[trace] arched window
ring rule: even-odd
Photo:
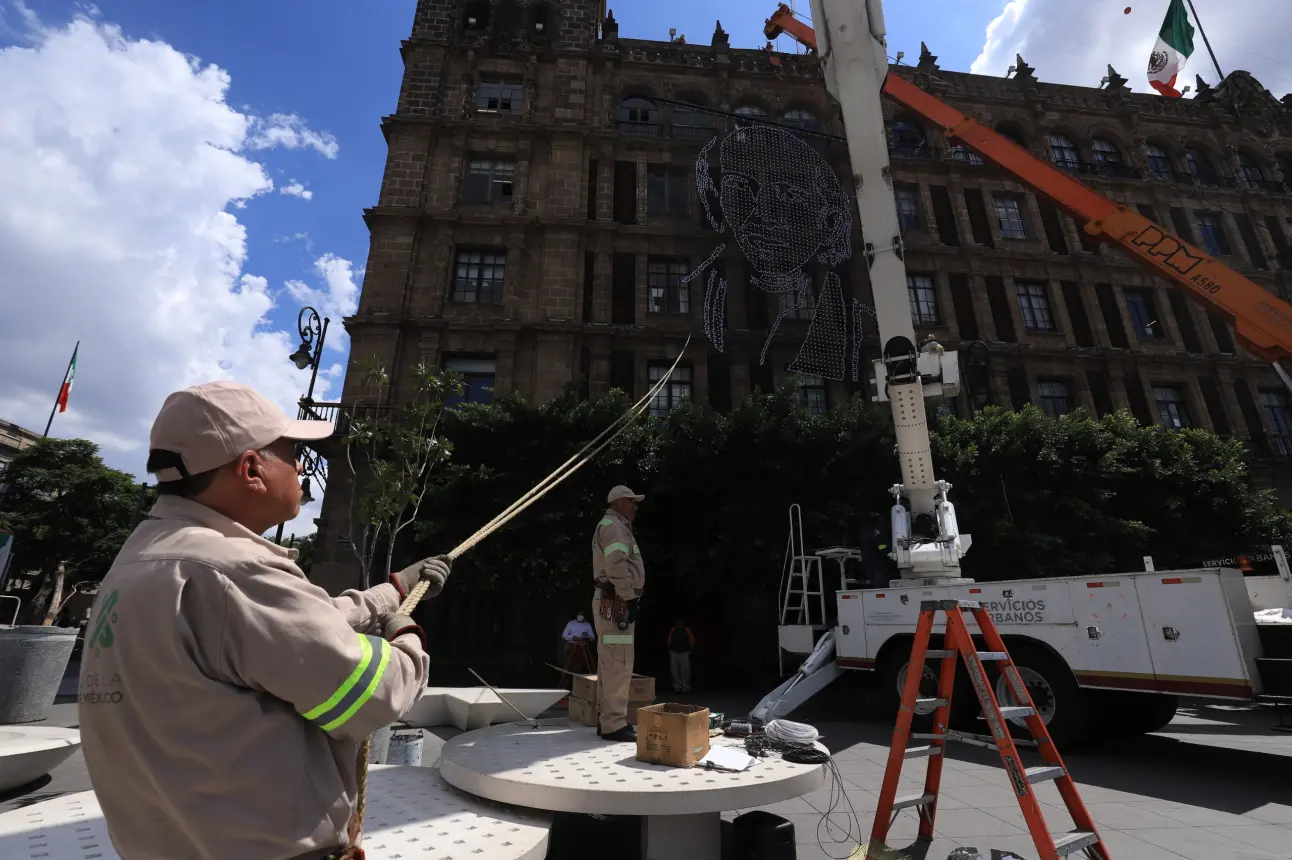
[[[654,137],[660,135],[660,116],[658,107],[651,100],[640,97],[630,97],[621,102],[619,117],[619,129],[621,133],[637,136],[647,136]]]
[[[767,112],[763,109],[755,105],[745,105],[735,109],[734,114],[738,117],[735,121],[736,128],[743,128],[758,124],[754,122],[744,121],[740,118],[761,119],[767,119]]]
[[[1197,184],[1204,185],[1216,185],[1217,175],[1213,165],[1206,155],[1199,150],[1190,147],[1186,152],[1186,158],[1190,173]]]
[[[673,105],[671,112],[671,134],[674,139],[709,140],[714,136],[714,120],[712,115],[700,110],[682,105]]]
[[[1003,124],[996,129],[997,133],[1009,140],[1024,148],[1029,148],[1026,140],[1022,134],[1015,126],[1008,124]]]
[[[1050,133],[1048,139],[1052,163],[1064,169],[1074,171],[1078,169],[1080,164],[1080,154],[1076,146],[1070,138],[1065,135],[1057,133]]]
[[[798,108],[787,111],[782,118],[783,124],[809,131],[820,131],[823,126],[815,114],[805,109]]]
[[[1238,157],[1241,175],[1246,185],[1252,188],[1263,188],[1265,184],[1265,179],[1262,169],[1253,156],[1246,152],[1240,152]]]
[[[1175,172],[1170,158],[1166,152],[1156,144],[1148,143],[1145,147],[1145,152],[1148,162],[1150,174],[1156,178],[1168,181],[1175,181]]]
[[[953,160],[975,165],[981,165],[985,163],[981,156],[961,144],[958,144],[950,149],[950,155]]]
[[[1102,138],[1094,138],[1092,146],[1094,157],[1097,163],[1102,164],[1111,164],[1118,165],[1123,164],[1123,158],[1118,147],[1109,140]]]
[[[890,134],[891,138],[891,147],[894,154],[906,158],[931,158],[931,153],[926,136],[921,126],[910,120],[900,119],[892,122]]]

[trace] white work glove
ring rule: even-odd
[[[450,573],[450,562],[446,556],[438,556],[421,560],[391,575],[391,582],[399,593],[401,600],[407,597],[408,593],[423,579],[430,582],[424,597],[428,599],[438,596],[442,591]]]

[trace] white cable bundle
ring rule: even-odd
[[[820,736],[816,729],[811,725],[778,719],[768,722],[764,729],[765,735],[774,740],[797,746],[811,747]]]

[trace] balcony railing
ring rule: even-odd
[[[1193,184],[1202,187],[1237,189],[1238,183],[1234,177],[1230,177],[1215,175],[1203,175],[1193,174],[1191,177]]]
[[[917,160],[940,160],[940,154],[937,149],[926,144],[898,144],[890,146],[890,155],[899,158]]]
[[[348,432],[352,419],[368,420],[388,414],[391,407],[362,404],[322,403],[302,399],[299,409],[299,420],[325,421],[333,424],[335,428],[334,439]]]
[[[663,126],[659,123],[620,120],[618,123],[618,130],[625,135],[644,137],[658,137],[662,136]]]
[[[671,138],[681,140],[695,140],[708,141],[717,134],[717,130],[712,126],[683,125],[675,124],[670,127]],[[633,132],[624,132],[630,134]]]
[[[1142,169],[1119,163],[1107,161],[1089,165],[1091,173],[1107,179],[1143,179],[1143,173]]]
[[[1273,193],[1289,193],[1289,189],[1287,185],[1280,181],[1244,177],[1241,184],[1249,188],[1267,191]]]

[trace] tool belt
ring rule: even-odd
[[[608,580],[598,583],[598,587],[600,595],[599,613],[603,619],[612,621],[623,630],[627,628],[627,605],[625,601],[615,595],[615,585]]]

